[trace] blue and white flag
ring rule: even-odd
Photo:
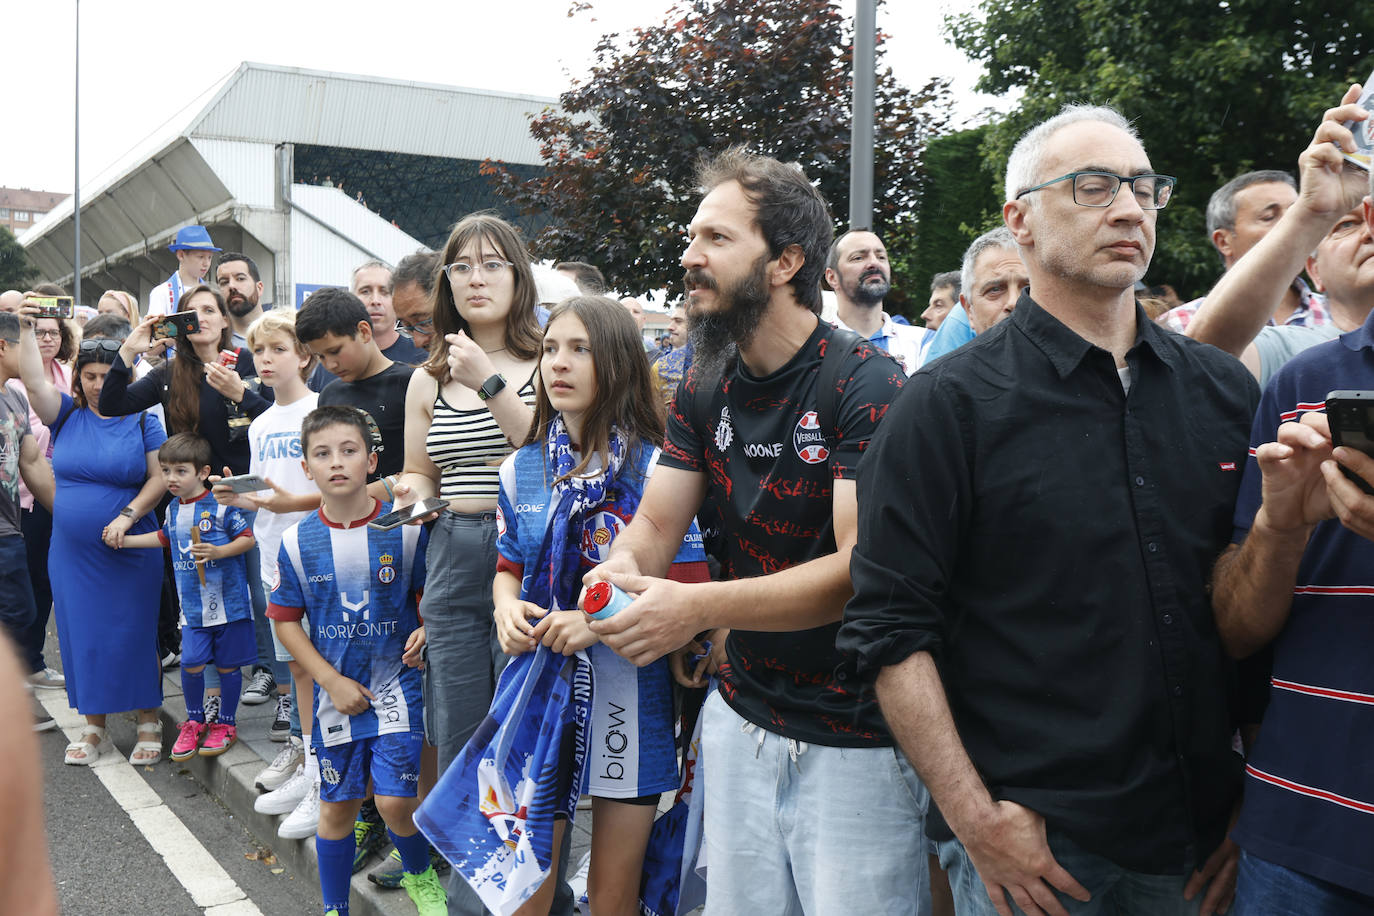
[[[576,809],[586,755],[583,738],[593,690],[591,666],[582,655],[565,657],[540,644],[535,652],[518,655],[503,671],[488,715],[415,813],[416,825],[497,916],[508,916],[533,895],[549,875],[554,861],[553,832],[555,814],[571,815]],[[568,746],[573,746],[571,772],[560,772],[560,759]]]
[[[654,821],[646,849],[640,891],[640,912],[646,916],[682,916],[705,904],[706,866],[702,829],[704,805],[704,772],[701,768],[703,761],[700,753],[702,718],[698,710],[693,731],[684,755],[681,786],[671,807]],[[712,678],[706,697],[717,689],[717,681]]]

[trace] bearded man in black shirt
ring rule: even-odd
[[[1144,275],[1154,249],[1156,221],[1174,181],[1156,173],[1131,126],[1112,109],[1072,106],[1022,137],[1009,158],[1004,216],[1031,281],[1010,317],[911,378],[873,442],[859,474],[859,539],[852,558],[854,595],[838,643],[858,657],[861,674],[874,677],[884,716],[920,773],[955,837],[939,844],[960,914],[1020,913],[1196,914],[1227,905],[1234,889],[1236,849],[1224,836],[1239,792],[1240,760],[1231,750],[1226,667],[1206,588],[1213,564],[1228,541],[1258,391],[1248,372],[1232,357],[1161,329],[1133,302],[1133,285]]]
[[[708,913],[928,913],[928,875],[921,827],[928,796],[883,724],[875,702],[850,688],[834,638],[850,587],[848,563],[855,536],[855,469],[872,433],[906,378],[899,364],[854,335],[844,335],[820,319],[820,281],[833,234],[824,200],[797,167],[734,150],[705,167],[700,182],[707,192],[689,228],[689,244],[683,258],[694,359],[672,403],[663,453],[632,523],[616,537],[609,558],[588,575],[588,582],[604,578],[639,596],[625,611],[591,625],[607,645],[637,664],[646,664],[710,631],[721,685],[702,709]],[[707,493],[724,539],[722,581],[686,585],[661,579]],[[680,680],[692,683],[702,671],[685,672],[679,653],[672,661]],[[827,347],[842,347],[827,361]]]

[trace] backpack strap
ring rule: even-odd
[[[828,450],[833,454],[836,447],[837,429],[835,410],[840,369],[844,360],[866,342],[858,333],[834,327],[827,341],[825,353],[818,371],[817,386],[817,420],[826,440]]]

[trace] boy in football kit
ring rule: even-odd
[[[210,443],[193,433],[179,433],[166,440],[157,453],[168,492],[175,498],[169,504],[163,529],[122,539],[122,548],[172,548],[175,581],[181,608],[182,658],[181,678],[188,718],[180,727],[170,757],[177,762],[197,755],[214,757],[227,751],[236,741],[236,713],[242,678],[240,667],[255,663],[257,654],[245,555],[256,543],[251,528],[239,509],[218,503],[205,484],[211,472]],[[205,666],[213,661],[219,672],[224,693],[217,722],[207,726],[204,708]]]
[[[277,578],[267,609],[283,645],[315,680],[313,740],[320,767],[320,817],[316,841],[325,913],[346,916],[355,849],[354,822],[371,780],[378,809],[401,856],[406,874],[401,881],[422,916],[446,916],[446,896],[430,863],[427,842],[414,825],[422,732],[420,657],[425,633],[418,620],[416,591],[423,586],[426,532],[409,524],[382,533],[366,526],[392,506],[367,495],[367,478],[377,464],[365,415],[355,408],[339,405],[314,409],[302,422],[301,437],[306,473],[321,490],[321,508],[285,530],[279,551]],[[301,625],[303,615],[311,620],[309,636]]]

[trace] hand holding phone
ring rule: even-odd
[[[1326,413],[1333,446],[1353,448],[1374,458],[1374,391],[1364,390],[1337,390],[1329,393],[1326,400]],[[1341,472],[1367,494],[1374,495],[1374,485],[1342,465]]]
[[[449,506],[450,501],[436,498],[429,498],[408,506],[402,507],[368,522],[368,527],[380,531],[388,531],[414,520],[442,510]]]

